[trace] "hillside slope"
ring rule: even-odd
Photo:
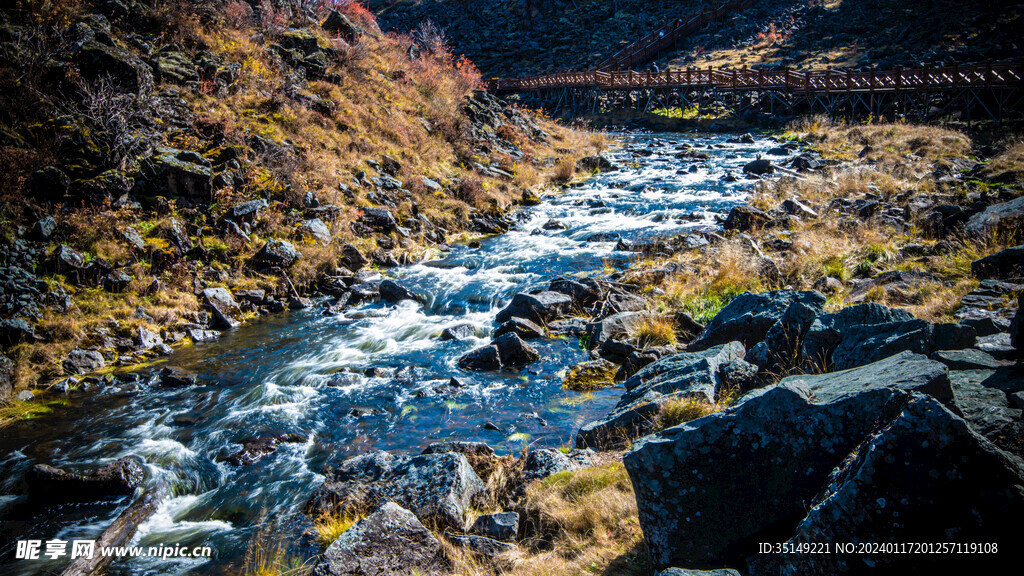
[[[592,67],[609,55],[668,21],[698,10],[702,3],[698,0],[663,1],[618,0],[613,2],[592,0],[534,0],[526,1],[490,0],[475,1],[457,0],[372,0],[366,4],[377,14],[384,29],[405,32],[413,31],[425,20],[433,21],[446,32],[455,50],[468,56],[489,76],[518,76],[566,69]]]
[[[304,296],[345,292],[362,265],[388,266],[423,258],[466,231],[502,230],[501,214],[560,168],[561,179],[572,177],[575,156],[604,141],[568,130],[474,91],[480,78],[474,66],[439,45],[424,46],[380,32],[372,16],[356,2],[336,3],[342,12],[296,13],[263,2],[257,11],[242,1],[172,0],[150,3],[94,2],[31,3],[0,15],[0,154],[7,174],[0,186],[0,260],[4,266],[0,294],[0,394],[107,366],[136,364],[168,351],[166,345],[215,337],[215,331],[259,314],[309,305]],[[230,288],[235,300],[221,306],[215,288]]]
[[[1020,31],[1024,25],[1024,2],[993,0],[966,3],[949,0],[926,1],[914,0],[827,0],[821,1],[781,0],[758,2],[753,8],[724,21],[710,25],[703,32],[684,39],[673,52],[662,56],[664,64],[681,66],[734,65],[810,68],[839,67],[889,69],[896,67],[940,66],[995,61],[1019,61],[1021,53]]]
[[[658,58],[659,65],[784,65],[796,67],[846,66],[890,68],[894,66],[940,65],[950,62],[969,63],[1020,58],[1023,3],[1018,1],[987,0],[966,3],[949,0],[760,0],[750,8],[726,17],[681,42],[677,49]],[[429,18],[446,31],[456,50],[472,58],[488,76],[520,76],[570,69],[589,69],[624,46],[675,19],[694,14],[704,6],[718,6],[725,0],[668,2],[662,1],[618,0],[614,2],[579,0],[488,0],[469,2],[458,0],[371,0],[367,5],[377,13],[384,28],[407,33]]]

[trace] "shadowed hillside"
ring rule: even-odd
[[[953,61],[965,63],[1019,58],[1022,2],[990,0],[971,2],[908,0],[761,0],[748,9],[726,17],[680,42],[677,49],[658,58],[660,65],[783,65],[799,67],[847,66],[889,68],[895,66],[938,65]],[[570,0],[506,1],[374,0],[367,4],[377,13],[385,30],[410,31],[429,18],[446,31],[456,50],[467,54],[490,76],[517,76],[571,69],[589,69],[624,46],[675,19],[694,14],[703,6],[718,7],[723,1],[646,2],[635,0],[602,1]]]

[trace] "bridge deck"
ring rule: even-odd
[[[634,90],[652,88],[666,88],[685,89],[708,88],[731,92],[772,90],[809,94],[919,92],[972,88],[992,88],[1020,86],[1024,81],[1024,64],[990,64],[974,66],[955,66],[939,68],[897,69],[886,71],[860,71],[827,69],[818,71],[729,69],[695,68],[668,70],[659,72],[601,71],[564,72],[516,79],[491,79],[487,89],[497,92],[512,92],[551,88],[597,88],[607,90]]]

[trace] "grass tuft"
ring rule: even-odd
[[[631,336],[637,343],[639,347],[644,348],[655,346],[659,346],[672,345],[676,343],[677,339],[673,322],[668,318],[660,316],[648,315],[643,318],[632,328]]]
[[[346,513],[341,514],[324,514],[320,516],[315,520],[314,525],[316,532],[316,540],[321,546],[325,548],[329,546],[357,522],[362,519],[362,515]]]

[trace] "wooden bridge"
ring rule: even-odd
[[[697,108],[699,112],[724,110],[739,116],[752,112],[775,113],[779,108],[791,113],[822,112],[832,116],[914,117],[926,120],[958,113],[969,122],[976,116],[985,116],[1000,122],[1008,110],[1022,111],[1024,63],[937,67],[930,68],[857,71],[848,69],[798,70],[787,69],[703,68],[672,69],[658,72],[639,72],[632,70],[675,44],[679,39],[731,13],[750,8],[757,0],[729,0],[713,10],[705,8],[691,17],[677,19],[641,38],[600,63],[595,70],[562,72],[522,78],[494,78],[487,83],[492,92],[525,92],[556,110],[567,107],[577,111],[604,111],[623,108]]]
[[[794,111],[818,111],[833,115],[916,116],[923,119],[960,109],[970,121],[973,112],[1000,121],[1007,110],[1021,110],[1021,90],[1024,86],[1024,64],[989,64],[984,65],[862,71],[831,69],[811,71],[734,68],[690,68],[650,72],[593,70],[565,72],[514,79],[492,79],[487,87],[494,92],[534,92],[543,99],[557,98],[556,108],[566,105],[576,108],[587,107],[594,111],[626,107],[697,107],[701,109],[714,105],[739,115],[751,110],[774,113],[779,108]]]

